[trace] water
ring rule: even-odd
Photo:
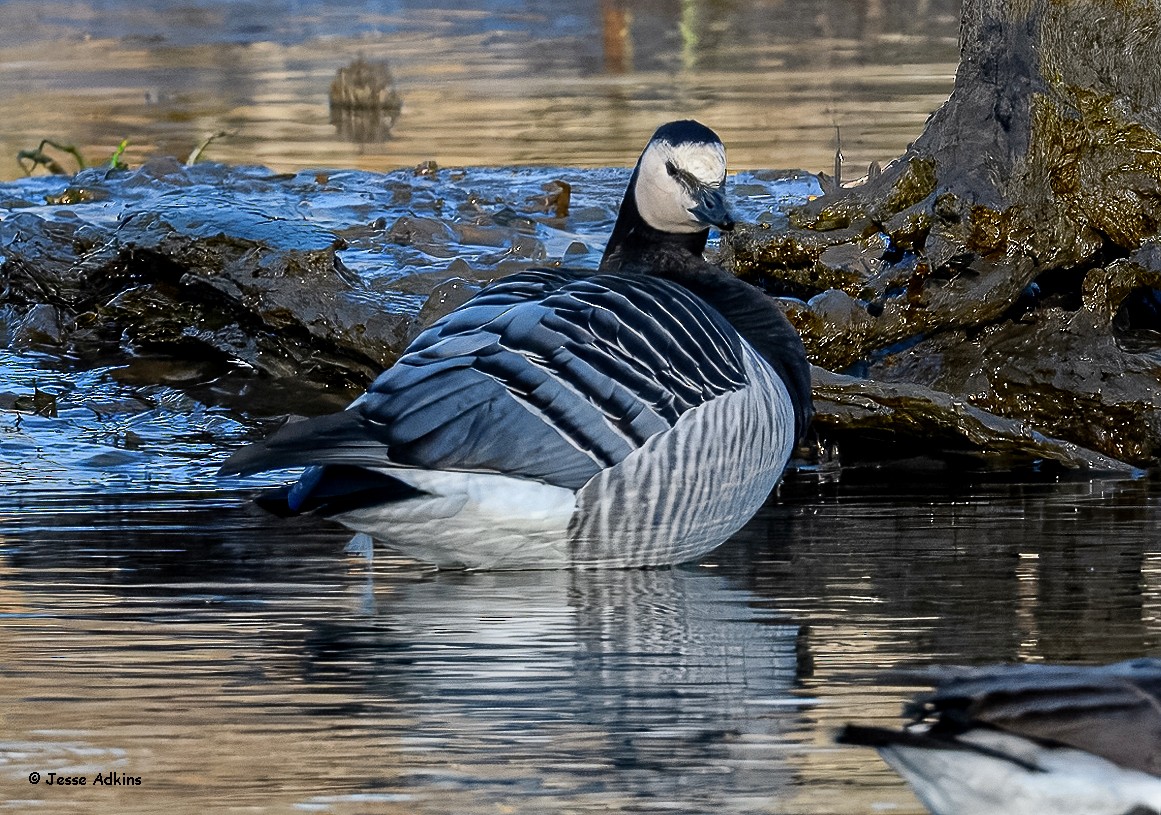
[[[162,494],[86,501],[5,501],[0,513],[0,655],[4,729],[0,741],[0,777],[9,809],[59,812],[542,812],[919,813],[923,810],[870,751],[832,746],[833,731],[845,721],[894,725],[902,703],[916,689],[877,686],[877,674],[895,666],[1009,660],[1103,661],[1158,651],[1161,571],[1159,490],[1146,481],[1039,484],[992,482],[884,486],[879,475],[854,473],[824,490],[799,482],[723,548],[696,566],[646,571],[442,574],[379,551],[373,563],[342,551],[347,535],[324,523],[271,520],[234,494]],[[141,777],[141,787],[63,788],[27,783],[32,771]]]
[[[24,347],[0,349],[0,754],[0,807],[14,812],[635,813],[922,813],[919,803],[871,751],[834,746],[833,733],[846,721],[893,726],[916,688],[881,684],[882,673],[898,666],[1026,660],[1096,663],[1161,652],[1161,493],[1155,480],[1018,480],[846,468],[833,482],[797,474],[733,540],[699,564],[653,571],[485,574],[437,572],[379,549],[372,562],[344,549],[350,534],[322,521],[271,519],[251,505],[252,489],[278,477],[218,482],[214,465],[255,431],[255,415],[157,359],[104,360]],[[128,136],[131,165],[156,152],[184,155],[209,132],[236,131],[209,147],[208,158],[297,173],[289,179],[211,166],[99,202],[47,205],[69,182],[49,178],[4,187],[5,201],[31,215],[113,224],[129,205],[176,215],[192,195],[215,191],[247,228],[262,230],[270,215],[310,223],[301,240],[345,238],[344,263],[411,312],[449,272],[488,274],[581,248],[578,264],[595,264],[630,164],[653,126],[674,114],[696,115],[720,130],[731,148],[732,189],[746,218],[778,223],[781,205],[818,191],[810,178],[746,171],[777,166],[830,170],[837,124],[852,169],[897,156],[951,87],[958,9],[938,0],[850,2],[637,3],[626,17],[616,4],[501,3],[442,9],[419,3],[0,3],[9,24],[0,33],[0,178],[20,174],[5,158],[51,134],[97,157]],[[346,142],[327,118],[326,89],[335,70],[358,54],[391,62],[405,106],[385,141]],[[574,211],[566,223],[498,224],[492,214],[506,206],[528,216],[543,184],[562,177],[574,185]],[[406,169],[425,159],[470,170],[378,176],[303,168]],[[404,244],[386,239],[393,224],[420,208],[432,233]],[[85,787],[47,785],[48,773],[84,775]],[[141,784],[94,787],[108,773]],[[467,216],[473,201],[487,203],[483,223]]]
[[[47,138],[74,144],[90,162],[105,161],[124,138],[130,141],[125,157],[134,165],[158,151],[184,158],[209,134],[230,133],[206,150],[206,158],[290,171],[317,166],[386,170],[434,160],[443,166],[542,164],[597,167],[630,165],[657,124],[685,116],[697,117],[721,132],[734,168],[833,168],[836,127],[840,129],[850,179],[860,176],[871,161],[885,162],[899,155],[949,93],[957,59],[959,0],[749,0],[745,2],[673,0],[557,0],[455,3],[409,0],[378,3],[283,0],[268,3],[176,0],[42,2],[3,0],[0,11],[10,23],[0,28],[0,179],[20,176],[16,155]],[[389,64],[404,105],[394,122],[364,122],[379,134],[358,136],[331,122],[327,92],[338,69],[360,56]],[[70,156],[56,152],[63,165],[74,166]]]

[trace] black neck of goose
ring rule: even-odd
[[[654,274],[681,285],[704,300],[730,322],[734,328],[770,365],[783,381],[790,395],[795,415],[796,441],[802,441],[813,416],[810,368],[801,338],[775,301],[764,292],[701,258],[675,263],[669,258],[655,257]]]
[[[664,278],[683,286],[703,299],[731,323],[735,329],[771,366],[783,381],[790,395],[795,416],[796,441],[802,440],[813,416],[810,373],[801,338],[772,298],[765,293],[703,259],[709,230],[683,234],[662,232],[646,224],[638,209],[634,193],[637,175],[635,169],[599,268],[601,273],[640,274]]]
[[[645,222],[638,209],[634,192],[637,175],[634,171],[612,232],[599,267],[600,271],[608,273],[627,272],[649,273],[648,265],[643,259],[659,252],[701,260],[708,239],[709,229],[688,233],[672,233],[655,229]]]

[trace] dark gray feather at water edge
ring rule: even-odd
[[[1039,766],[1020,757],[989,747],[970,742],[958,741],[941,734],[847,724],[839,732],[835,738],[838,743],[870,747],[881,750],[902,747],[934,751],[969,753],[990,757],[1002,762],[1017,766],[1027,771],[1039,771]]]
[[[227,462],[222,472],[247,472],[313,464],[346,464],[367,467],[406,466],[435,470],[497,472],[577,489],[602,469],[615,465],[652,436],[673,426],[685,411],[746,385],[740,336],[723,317],[683,287],[664,280],[636,275],[594,275],[589,271],[531,270],[496,282],[422,333],[394,366],[379,377],[360,400],[342,413],[285,426],[265,441],[240,451]]]
[[[1102,757],[1121,766],[1161,777],[1161,660],[1139,659],[1106,666],[1023,665],[982,668],[947,668],[923,674],[937,685],[934,692],[918,700],[911,712],[917,719],[934,718],[937,722],[931,733],[949,737],[970,727],[988,726],[1045,743],[1067,745]]]

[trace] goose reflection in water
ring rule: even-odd
[[[838,736],[840,742],[874,747],[888,764],[903,776],[934,815],[1156,815],[1161,812],[1161,660],[1139,659],[1098,667],[1030,664],[972,668],[944,668],[925,675],[936,687],[908,708],[915,721],[901,731],[849,724]]]
[[[587,572],[437,572],[422,580],[375,591],[375,609],[359,601],[364,617],[316,625],[304,665],[308,685],[359,686],[365,710],[346,710],[346,716],[373,717],[395,707],[410,718],[406,741],[429,751],[445,784],[474,788],[508,773],[519,779],[522,794],[595,795],[615,809],[644,799],[676,801],[687,812],[723,806],[723,787],[706,779],[729,777],[729,795],[766,801],[790,787],[794,772],[786,762],[785,741],[803,727],[802,709],[814,701],[799,694],[803,629],[777,612],[753,608],[755,596],[710,570],[678,568],[605,572],[597,579]]]

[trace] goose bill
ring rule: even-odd
[[[715,226],[725,231],[731,231],[735,225],[735,218],[727,203],[722,191],[718,188],[700,185],[695,192],[697,204],[688,210],[700,222],[708,226]]]

